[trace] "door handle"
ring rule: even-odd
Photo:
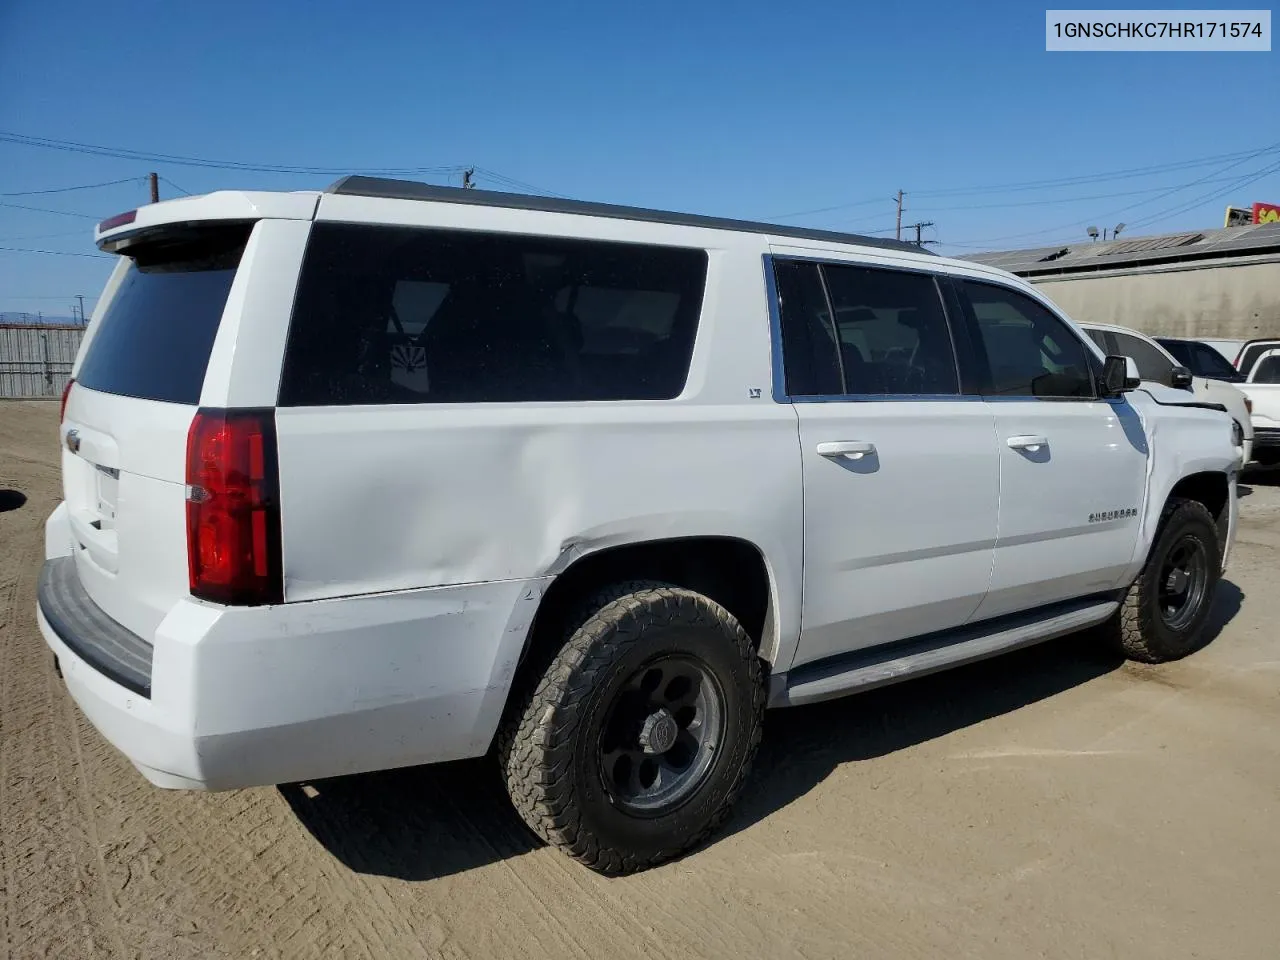
[[[1007,443],[1010,448],[1017,450],[1025,450],[1032,453],[1037,452],[1041,449],[1048,446],[1048,441],[1046,437],[1037,435],[1020,435],[1007,438]]]
[[[874,443],[862,441],[828,441],[817,444],[816,451],[819,455],[829,458],[843,458],[853,460],[857,460],[877,452]]]

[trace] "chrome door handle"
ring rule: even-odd
[[[829,441],[817,444],[816,451],[821,456],[834,459],[841,458],[855,460],[877,453],[874,443],[862,441]]]
[[[1040,449],[1048,446],[1048,441],[1046,437],[1037,435],[1020,435],[1007,438],[1007,443],[1010,448],[1017,450],[1025,450],[1029,452],[1038,452]]]

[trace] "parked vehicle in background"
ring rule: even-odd
[[[1274,348],[1264,350],[1254,358],[1247,382],[1243,387],[1252,401],[1255,439],[1255,456],[1258,462],[1267,466],[1280,464],[1280,343]]]
[[[494,754],[516,810],[535,833],[596,870],[618,874],[661,862],[696,844],[723,822],[745,782],[765,711],[862,691],[1093,627],[1124,656],[1151,663],[1183,657],[1197,647],[1236,528],[1239,430],[1220,407],[1139,377],[1124,356],[1106,356],[1036,288],[1002,271],[868,238],[616,206],[352,177],[321,193],[219,193],[152,204],[100,224],[97,245],[120,256],[78,355],[60,426],[64,499],[48,519],[36,617],[73,697],[90,721],[156,785],[220,790]]]
[[[1240,427],[1242,440],[1240,450],[1242,464],[1250,462],[1253,455],[1253,428],[1249,398],[1240,390],[1229,383],[1199,375],[1183,363],[1156,338],[1152,338],[1138,331],[1114,325],[1081,323],[1082,330],[1107,354],[1130,357],[1136,362],[1141,379],[1179,389],[1190,389],[1196,398],[1205,402],[1221,404]],[[1215,351],[1201,344],[1201,350],[1213,356],[1213,362],[1235,372]]]
[[[1193,375],[1230,384],[1239,384],[1245,382],[1246,378],[1233,364],[1234,354],[1229,357],[1206,342],[1191,339],[1159,337],[1153,339],[1178,363],[1188,368]]]
[[[1246,341],[1240,339],[1192,338],[1192,342],[1197,342],[1207,345],[1216,351],[1230,363],[1234,363]]]
[[[1248,377],[1254,366],[1263,355],[1274,349],[1280,348],[1280,339],[1274,338],[1261,338],[1246,342],[1242,347],[1234,364],[1240,373]]]

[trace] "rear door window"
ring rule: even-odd
[[[228,295],[252,226],[239,224],[176,233],[130,249],[133,262],[98,323],[79,368],[76,382],[92,390],[124,396],[191,405],[198,404],[212,348]]]
[[[836,322],[847,393],[857,395],[951,395],[960,393],[956,358],[939,291],[932,275],[864,267],[825,264],[822,268]]]
[[[509,402],[671,399],[685,387],[701,307],[708,260],[705,250],[586,240],[412,228],[320,223],[313,228],[299,284],[287,346],[279,403],[284,406],[402,403]]]

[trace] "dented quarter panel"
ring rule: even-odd
[[[469,583],[554,577],[584,555],[620,545],[692,537],[729,537],[749,542],[765,557],[771,580],[771,637],[765,655],[788,658],[799,633],[802,545],[802,481],[795,411],[771,399],[769,325],[759,260],[764,243],[698,229],[687,233],[710,250],[707,289],[688,381],[683,396],[670,401],[559,403],[431,404],[277,409],[287,600],[299,601]],[[596,222],[592,232],[628,229]]]

